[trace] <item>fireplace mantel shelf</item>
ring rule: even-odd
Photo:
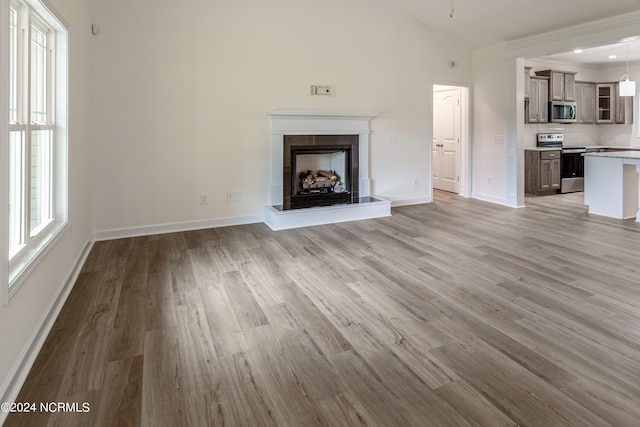
[[[273,110],[267,113],[271,120],[271,135],[301,134],[299,135],[319,134],[358,134],[370,134],[369,125],[370,120],[376,116],[372,113],[360,112],[334,111],[292,110]]]
[[[371,119],[377,116],[377,114],[369,112],[359,112],[337,111],[327,111],[305,110],[273,110],[266,113],[270,116],[296,116],[307,117],[311,116],[324,117],[362,118]]]

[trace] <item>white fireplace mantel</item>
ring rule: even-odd
[[[283,160],[283,147],[284,135],[359,135],[359,191],[361,197],[369,197],[371,193],[371,185],[369,175],[369,136],[370,132],[369,123],[376,114],[366,113],[299,111],[274,110],[267,113],[271,119],[271,205],[282,205],[283,186],[282,180]]]
[[[265,216],[267,224],[275,229],[290,228],[296,226],[313,225],[327,222],[313,216],[316,208],[298,209],[294,212],[288,211],[281,216],[291,218],[296,215],[297,220],[290,220],[290,226],[286,223],[278,224],[274,215],[279,215],[274,207],[282,205],[283,197],[283,148],[285,135],[358,135],[359,165],[359,192],[360,198],[371,198],[371,181],[369,175],[369,147],[370,121],[377,115],[370,113],[323,111],[288,110],[273,110],[266,113],[271,118],[271,161],[270,200],[271,206],[266,207]],[[369,205],[354,203],[345,210],[345,206],[337,207],[331,215],[327,215],[327,207],[319,208],[325,218],[333,218],[330,222],[336,222],[390,215],[390,201],[379,200]],[[366,212],[373,207],[371,213]]]

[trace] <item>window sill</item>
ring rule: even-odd
[[[12,298],[30,275],[58,242],[61,238],[68,227],[68,223],[58,222],[52,222],[43,234],[43,238],[36,244],[29,248],[23,248],[24,253],[19,254],[16,260],[11,261],[9,269],[8,292],[8,301]]]

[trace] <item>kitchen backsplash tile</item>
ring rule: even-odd
[[[635,137],[633,134],[634,129],[632,124],[624,125],[614,124],[616,125],[576,124],[565,125],[555,124],[525,124],[524,135],[524,148],[536,147],[536,135],[539,133],[562,133],[564,136],[564,146],[640,146],[640,138]]]

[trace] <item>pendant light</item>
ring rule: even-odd
[[[450,18],[453,18],[455,10],[454,5],[454,0],[451,0]]]
[[[619,96],[623,97],[630,96],[635,96],[635,81],[629,80],[629,56],[628,52],[629,48],[628,46],[629,42],[627,42],[627,53],[626,68],[627,66],[626,73],[620,78],[619,85]]]

